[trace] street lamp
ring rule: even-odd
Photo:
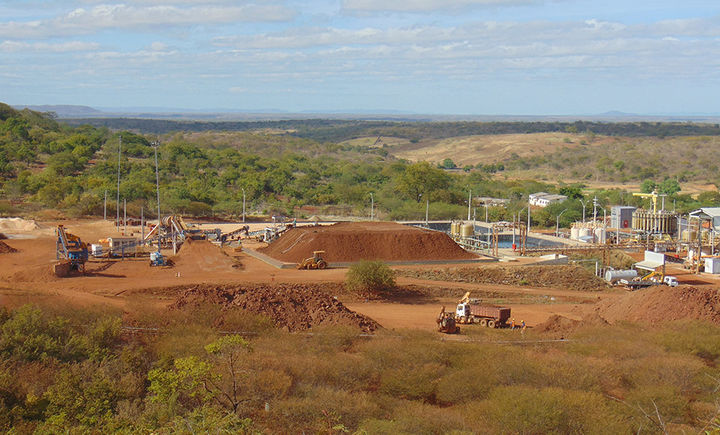
[[[429,198],[426,198],[426,227],[430,228],[429,227]]]
[[[569,209],[565,209],[559,213],[556,218],[556,237],[559,237],[559,218],[564,212],[568,210]]]
[[[371,221],[374,220],[374,197],[372,192],[370,192],[371,202]]]
[[[586,207],[586,201],[581,199],[578,201],[580,201],[583,207],[582,221],[584,225],[585,222],[585,218],[586,214],[585,215]]]
[[[158,157],[157,152],[160,144],[158,140],[152,143],[155,152],[156,180],[157,204],[158,227],[161,221],[160,208],[160,204],[159,181]]]
[[[472,192],[473,191],[469,190],[468,210],[468,216],[467,220],[470,221],[471,215],[472,194]]]

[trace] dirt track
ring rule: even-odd
[[[272,285],[281,283],[311,285],[321,283],[343,283],[346,269],[330,269],[319,271],[305,271],[275,268],[246,254],[234,252],[231,248],[220,249],[209,244],[186,245],[174,259],[178,266],[170,268],[150,268],[146,258],[92,261],[87,264],[88,275],[58,279],[48,271],[55,260],[55,240],[52,234],[53,223],[47,223],[34,230],[19,235],[32,238],[14,238],[18,233],[3,241],[19,252],[0,255],[0,305],[14,305],[43,300],[60,300],[73,306],[104,305],[128,311],[139,305],[163,309],[176,300],[176,295],[154,293],[148,289],[205,284],[223,285],[252,284]],[[581,291],[564,288],[541,288],[530,285],[519,286],[490,284],[462,283],[399,277],[398,284],[402,286],[414,285],[434,289],[438,296],[409,301],[363,301],[349,294],[341,294],[337,297],[349,308],[374,319],[386,328],[407,328],[434,329],[434,319],[442,304],[452,308],[460,294],[470,291],[478,297],[492,294],[492,301],[511,307],[515,318],[525,320],[530,326],[543,322],[556,313],[576,320],[593,311],[595,301],[613,299],[626,294],[619,290],[599,291]],[[89,242],[117,234],[110,222],[93,221],[65,222],[70,232]]]

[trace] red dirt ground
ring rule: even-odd
[[[311,271],[275,268],[242,252],[238,253],[231,248],[221,249],[208,243],[188,244],[178,252],[176,266],[169,268],[149,267],[147,257],[118,260],[93,260],[87,264],[88,275],[56,279],[50,270],[55,259],[55,238],[52,227],[58,222],[40,222],[37,229],[21,229],[19,233],[3,230],[12,238],[5,242],[20,252],[0,256],[0,307],[51,300],[81,307],[104,305],[130,312],[136,308],[163,311],[177,299],[178,294],[158,293],[153,290],[160,288],[186,288],[199,285],[226,286],[248,288],[298,284],[321,287],[343,284],[347,270],[341,268]],[[528,300],[514,299],[499,303],[511,307],[515,320],[524,319],[529,326],[539,325],[555,314],[579,320],[594,311],[596,300],[604,306],[611,306],[614,300],[642,293],[629,294],[616,289],[601,291],[581,291],[572,284],[549,288],[533,284],[523,285],[441,281],[398,276],[398,284],[402,286],[414,285],[473,293],[492,292],[501,295],[525,295]],[[451,306],[458,301],[456,296],[446,296],[404,301],[364,301],[352,295],[339,293],[338,298],[347,308],[372,318],[387,328],[406,328],[434,330],[436,317],[441,305]],[[119,235],[111,222],[96,220],[61,221],[70,232],[79,236],[88,243],[96,243],[98,239]],[[700,290],[716,288],[720,280],[703,274],[708,283],[693,284]],[[432,270],[440,266],[416,266],[393,267],[403,269]],[[686,302],[670,299],[663,303],[672,306]],[[264,245],[246,240],[244,246],[259,247]],[[424,231],[403,227],[403,231]],[[172,258],[171,252],[163,251],[167,258]],[[390,243],[390,252],[398,248]],[[139,233],[137,227],[127,231]],[[351,245],[344,249],[356,250]],[[364,240],[360,236],[356,245]],[[683,283],[685,276],[678,276]],[[240,261],[242,268],[235,267]],[[398,228],[394,223],[389,228]]]
[[[657,286],[627,294],[620,299],[603,301],[597,304],[596,311],[597,315],[612,324],[622,321],[626,321],[650,324],[656,324],[685,319],[691,319],[706,320],[720,325],[720,292],[715,288],[701,288],[690,286],[669,287],[665,286]]]
[[[322,250],[326,252],[323,257],[329,262],[353,262],[363,260],[403,261],[475,259],[477,256],[462,249],[444,233],[407,226],[391,222],[342,222],[330,226],[306,227],[294,228],[281,235],[279,239],[259,251],[271,257],[284,262],[298,263],[313,255],[313,251]]]

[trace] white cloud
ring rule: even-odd
[[[73,41],[61,43],[32,43],[12,41],[4,41],[0,43],[0,52],[37,52],[60,53],[70,52],[91,51],[95,50],[99,48],[99,44],[90,42]]]
[[[500,6],[512,6],[533,4],[540,2],[536,0],[407,0],[399,1],[377,0],[343,0],[343,9],[348,11],[369,12],[380,12],[384,11],[399,12],[422,12],[442,10],[461,9],[471,7],[491,6],[495,7]]]
[[[88,34],[105,29],[149,28],[156,26],[190,26],[202,24],[217,24],[241,22],[289,21],[294,15],[294,11],[281,6],[270,5],[264,6],[257,5],[235,6],[200,6],[183,7],[172,5],[158,5],[143,7],[120,4],[102,4],[89,9],[79,8],[52,19],[29,21],[12,21],[0,22],[0,37],[17,39]]]

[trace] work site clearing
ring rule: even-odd
[[[332,267],[332,262],[350,262],[367,259],[388,261],[478,259],[476,255],[462,250],[446,234],[388,223],[342,223],[330,226],[317,226],[307,223],[287,231],[269,245],[247,237],[243,239],[241,248],[231,245],[221,247],[206,240],[187,239],[175,254],[165,248],[164,254],[169,260],[165,267],[149,267],[147,257],[101,258],[87,260],[84,271],[61,279],[54,274],[56,239],[52,229],[59,223],[16,220],[3,220],[2,224],[7,238],[0,242],[0,305],[13,306],[56,298],[78,306],[105,305],[122,309],[132,317],[133,306],[164,311],[205,304],[217,304],[224,310],[244,310],[265,316],[277,327],[291,331],[309,330],[320,325],[346,325],[366,333],[404,328],[430,331],[436,329],[435,320],[442,306],[453,312],[460,297],[467,292],[484,303],[512,308],[512,321],[543,331],[557,331],[552,322],[573,324],[587,319],[600,319],[610,324],[622,321],[653,324],[687,318],[704,320],[720,324],[720,298],[713,281],[691,280],[694,286],[658,287],[633,293],[610,287],[581,266],[496,265],[483,262],[458,265],[422,264],[395,266],[397,285],[395,289],[375,294],[360,294],[346,289],[346,268]],[[299,262],[321,247],[331,268],[324,270],[279,269],[248,254],[247,250],[261,251],[280,260]],[[64,227],[87,242],[118,234],[112,222],[99,220],[63,221]],[[463,326],[463,335],[478,329],[476,325]],[[140,229],[132,226],[127,233],[140,235]]]

